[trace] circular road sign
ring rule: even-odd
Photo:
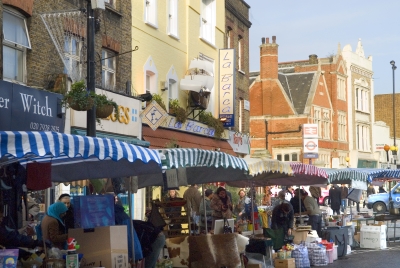
[[[305,145],[305,146],[308,150],[313,151],[317,148],[317,144],[313,141],[308,141]]]

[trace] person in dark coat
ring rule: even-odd
[[[280,236],[279,239],[281,243],[274,243],[274,247],[275,249],[282,248],[278,245],[283,245],[284,243],[284,238],[287,234],[288,236],[292,235],[292,231],[294,222],[294,216],[293,209],[289,203],[283,202],[275,207],[272,212],[271,223],[271,229],[276,230],[283,229],[283,236]]]
[[[329,191],[329,202],[330,206],[333,211],[334,214],[340,215],[341,199],[342,199],[341,196],[342,196],[341,189],[336,185],[332,185]]]
[[[349,193],[349,191],[348,187],[344,184],[342,184],[340,188],[341,192],[341,211],[344,212],[345,212],[345,211],[347,207],[347,197]]]
[[[306,211],[306,209],[302,200],[299,196],[299,189],[301,188],[297,188],[294,192],[294,197],[290,200],[290,204],[292,205],[294,213],[298,213]],[[300,207],[301,205],[301,209],[300,211]]]
[[[68,234],[68,229],[73,229],[74,227],[74,214],[73,207],[71,203],[71,196],[68,194],[61,194],[59,198],[58,197],[58,201],[64,203],[68,209],[65,215],[62,219],[64,223],[65,227],[65,230]]]

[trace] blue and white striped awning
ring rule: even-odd
[[[17,160],[21,162],[33,161],[44,162],[52,162],[52,181],[65,182],[86,179],[129,176],[147,174],[155,172],[161,173],[161,161],[157,151],[122,142],[117,140],[66,134],[54,132],[29,132],[7,131],[0,131],[0,156],[3,162],[0,165],[4,165]]]
[[[332,184],[337,183],[343,183],[343,181],[352,181],[371,182],[378,179],[384,179],[388,180],[392,179],[395,180],[400,178],[400,170],[388,169],[366,168],[346,168],[344,169],[326,169],[328,176],[328,182]]]

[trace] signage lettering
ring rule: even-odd
[[[119,106],[118,107],[119,116],[118,121],[121,123],[125,124],[129,124],[129,120],[130,118],[129,113],[130,109],[129,107]],[[112,120],[110,121],[115,122],[118,120],[113,112],[110,116],[105,119],[106,120]]]
[[[8,109],[8,104],[10,100],[11,99],[5,99],[7,98],[0,97],[0,108],[3,108]]]
[[[222,118],[222,117],[227,119],[224,123],[224,127],[230,127],[234,126],[234,116],[235,108],[234,104],[235,96],[235,49],[221,49],[219,53],[220,62],[219,65],[220,74],[219,85],[220,92],[219,93],[219,117]]]
[[[47,105],[43,106],[40,105],[40,101],[33,97],[33,95],[23,94],[25,93],[20,93],[24,111],[29,113],[32,106],[33,106],[33,113],[36,114],[49,117],[52,117],[52,111],[48,104],[48,98],[47,96],[45,97],[46,101],[45,100],[46,104]],[[32,103],[33,100],[33,105]]]
[[[215,133],[215,131],[213,128],[209,128],[208,126],[201,123],[198,123],[194,121],[188,120],[183,124],[179,122],[176,121],[175,117],[169,116],[169,117],[161,126],[173,129],[180,130],[187,132],[189,132],[207,136],[213,137]]]

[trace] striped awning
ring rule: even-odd
[[[292,168],[295,176],[301,176],[299,175],[310,176],[315,176],[323,178],[328,178],[328,175],[326,171],[325,170],[313,165],[306,164],[295,162],[291,162],[290,165]]]
[[[329,176],[328,181],[333,184],[336,183],[348,183],[352,181],[368,182],[372,182],[374,180],[396,180],[400,179],[400,170],[388,169],[364,168],[346,168],[344,169],[328,169],[326,170]]]
[[[24,163],[31,161],[44,162],[52,162],[52,180],[58,182],[65,182],[86,179],[113,177],[132,176],[151,173],[157,171],[161,174],[161,161],[158,152],[153,150],[118,141],[119,140],[65,134],[54,132],[36,132],[0,131],[0,156],[3,161],[0,166],[17,161]]]
[[[289,163],[263,157],[259,158],[254,158],[247,156],[244,159],[246,162],[248,166],[249,170],[249,175],[254,176],[256,176],[263,173],[283,173],[288,175],[291,176],[293,175],[293,171]]]

